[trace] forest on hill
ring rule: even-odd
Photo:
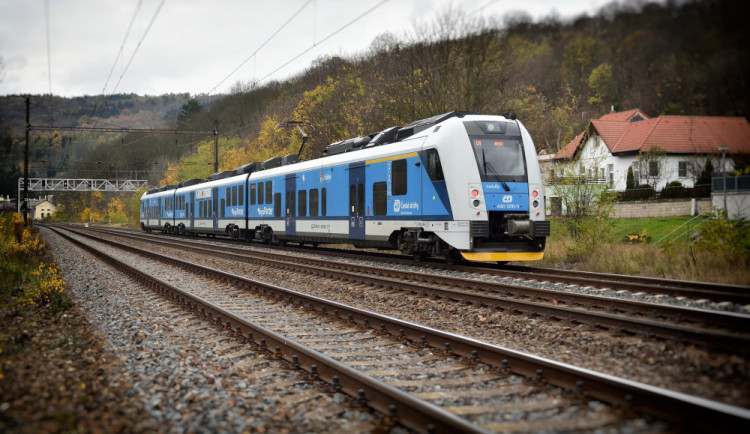
[[[171,183],[193,177],[204,178],[213,172],[213,136],[199,131],[213,131],[216,120],[219,126],[219,170],[232,169],[250,162],[298,152],[302,139],[297,129],[277,127],[282,120],[308,121],[315,127],[306,129],[310,138],[302,152],[302,159],[317,158],[328,144],[454,110],[496,113],[514,112],[530,131],[538,150],[556,151],[584,128],[587,123],[609,111],[639,108],[651,116],[670,115],[746,116],[750,102],[750,46],[743,11],[747,8],[742,0],[671,1],[661,3],[635,2],[613,3],[589,15],[566,21],[551,16],[536,22],[524,14],[507,15],[501,24],[476,16],[447,11],[400,34],[384,33],[374,40],[368,51],[352,58],[323,57],[300,75],[284,82],[252,83],[238,82],[228,94],[214,97],[178,95],[148,98],[131,96],[120,107],[116,97],[109,98],[111,112],[84,112],[90,104],[79,104],[79,111],[65,110],[63,102],[48,114],[57,125],[67,120],[77,125],[97,122],[118,125],[138,113],[154,110],[150,120],[161,127],[195,131],[176,134],[102,134],[95,138],[87,133],[40,133],[33,138],[36,147],[35,158],[49,163],[32,167],[36,175],[78,176],[112,178],[129,173],[147,177],[152,184]],[[9,165],[3,164],[2,194],[11,194],[22,158],[18,122],[23,113],[14,97],[3,97],[0,115],[0,150],[11,157]],[[75,152],[66,148],[69,140],[78,146]]]

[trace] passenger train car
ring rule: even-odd
[[[172,233],[218,235],[283,244],[289,242],[304,244],[345,243],[360,247],[398,250],[415,258],[442,257],[451,262],[461,259],[476,261],[520,261],[541,259],[550,227],[545,218],[543,189],[539,165],[532,139],[522,124],[511,117],[451,112],[401,127],[395,127],[370,135],[330,144],[321,158],[300,162],[293,156],[249,164],[235,170],[212,175],[207,181],[192,180],[147,191],[141,198],[141,228],[148,231],[159,230]]]

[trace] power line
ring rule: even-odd
[[[252,58],[255,58],[256,54],[269,42],[282,30],[303,10],[314,0],[309,0],[304,4],[293,14],[267,39],[249,56],[242,62],[231,72],[206,94],[211,94],[215,90],[228,79]]]
[[[113,95],[119,85],[138,51],[142,43],[149,32],[152,26],[160,12],[166,0],[162,0],[159,5],[140,40],[139,40],[135,49],[119,78],[119,79],[112,92]]]
[[[118,53],[113,63],[112,67],[104,84],[100,98],[97,101],[94,107],[93,112],[95,114],[100,103],[104,97],[107,86],[111,78],[118,61],[123,53],[125,44],[129,36],[131,30],[142,4],[143,0],[139,0],[130,22],[127,29]]]
[[[357,17],[343,26],[333,32],[324,38],[319,42],[315,43],[310,47],[294,57],[273,71],[257,81],[258,84],[296,60],[316,47],[350,26],[372,12],[377,9],[389,0],[383,0],[377,4]]]
[[[208,131],[198,131],[174,129],[141,128],[109,127],[89,127],[67,126],[43,125],[30,125],[30,130],[54,131],[52,130],[65,131],[92,131],[103,132],[126,133],[159,133],[174,134],[181,133],[214,134],[214,130]]]

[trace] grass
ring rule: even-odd
[[[575,240],[568,236],[564,222],[558,219],[552,219],[552,236],[548,238],[545,257],[540,266],[571,268],[599,272],[660,277],[679,280],[695,280],[744,285],[750,285],[750,227],[745,222],[710,219],[701,225],[697,224],[707,218],[700,218],[684,226],[690,217],[620,219],[613,221],[613,228],[605,233],[589,233],[587,237]],[[677,228],[681,228],[658,245],[654,243]],[[677,234],[683,235],[675,241]]]

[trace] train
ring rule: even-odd
[[[546,220],[543,183],[533,141],[527,129],[512,115],[490,115],[453,111],[363,136],[332,143],[326,147],[321,157],[303,161],[292,155],[247,164],[236,169],[212,174],[207,180],[195,179],[148,190],[141,196],[140,223],[142,230],[187,235],[225,236],[230,238],[284,245],[291,242],[303,245],[344,244],[356,247],[398,251],[419,260],[430,257],[441,258],[450,263],[462,261],[499,262],[539,260],[543,258],[546,239],[550,234],[550,223]]]

